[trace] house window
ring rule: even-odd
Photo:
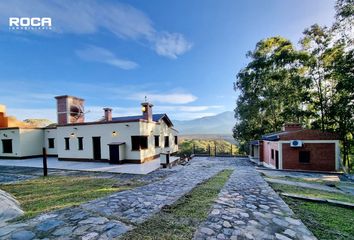
[[[64,138],[65,140],[65,150],[69,150],[70,148],[69,138]]]
[[[132,150],[138,150],[147,149],[148,147],[148,137],[146,136],[132,136],[131,138],[132,146]]]
[[[48,138],[48,148],[51,149],[55,148],[54,139],[55,138]]]
[[[165,136],[164,139],[164,146],[165,148],[169,147],[169,136]]]
[[[271,149],[271,159],[274,159],[274,149]]]
[[[159,141],[159,136],[154,136],[154,141],[155,147],[159,147],[160,146]]]
[[[174,140],[175,145],[178,145],[178,137],[176,136],[175,135]]]
[[[302,163],[310,163],[310,151],[300,151],[299,154],[299,162]]]
[[[13,153],[12,144],[12,139],[6,139],[2,140],[3,153]]]
[[[83,137],[78,137],[78,150],[83,150]]]

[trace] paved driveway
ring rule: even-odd
[[[142,174],[147,174],[159,168],[160,166],[160,159],[158,158],[143,164],[132,164],[112,165],[108,163],[94,162],[88,162],[66,161],[60,161],[56,158],[50,157],[48,160],[48,168],[53,169],[77,170],[86,171],[106,172],[117,173]],[[18,160],[0,159],[0,166],[12,166],[33,167],[42,168],[42,158],[31,158],[29,159],[24,159]]]

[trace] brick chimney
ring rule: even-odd
[[[110,108],[103,108],[104,112],[104,121],[112,121],[112,109]]]
[[[143,119],[144,119],[150,122],[152,121],[152,109],[153,105],[147,102],[145,102],[140,105],[142,105]]]
[[[301,125],[302,124],[296,123],[285,123],[283,127],[283,131],[287,131],[288,132],[301,130],[303,129]]]
[[[59,96],[55,97],[57,101],[57,120],[59,125],[71,123],[83,123],[84,121],[84,99],[72,96],[64,95],[63,96]]]

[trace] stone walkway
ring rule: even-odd
[[[22,223],[12,224],[6,226],[0,229],[0,239],[19,239],[24,240],[36,238],[41,239],[45,238],[50,239],[81,239],[85,240],[94,239],[111,239],[119,236],[133,228],[136,223],[140,223],[159,211],[164,206],[171,204],[195,187],[198,184],[213,176],[225,168],[229,168],[235,166],[235,160],[226,159],[212,160],[194,158],[190,164],[160,181],[131,190],[117,193],[104,198],[89,202],[78,207],[64,209],[50,213],[41,215],[35,218]]]
[[[210,214],[205,222],[200,226],[195,235],[195,239],[277,239],[281,240],[296,239],[308,240],[309,239],[316,239],[301,221],[292,217],[293,213],[285,203],[270,187],[253,167],[238,167],[231,176],[221,192]]]

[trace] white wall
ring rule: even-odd
[[[46,148],[48,156],[49,155],[56,155],[58,154],[57,149],[58,140],[57,137],[57,129],[44,129],[44,139],[43,146]],[[54,148],[49,148],[49,143],[48,139],[50,138],[54,138]]]
[[[109,149],[108,144],[114,142],[126,142],[126,159],[133,159],[140,160],[140,151],[131,151],[131,136],[139,135],[139,122],[129,122],[127,123],[113,123],[85,125],[65,126],[61,126],[57,127],[57,133],[56,144],[59,158],[76,158],[93,159],[93,150],[92,137],[101,137],[101,159],[109,159]],[[83,150],[78,150],[78,141],[77,137],[83,137]],[[70,137],[70,150],[65,150],[65,137]],[[117,131],[117,136],[112,136],[113,131]],[[72,133],[74,133],[75,137],[71,137]]]
[[[149,136],[148,139],[148,144],[149,148],[141,151],[141,157],[144,158],[151,157],[157,155],[161,153],[166,153],[168,152],[173,153],[178,151],[178,144],[176,145],[174,141],[174,136],[178,135],[176,130],[173,129],[168,127],[166,123],[162,120],[158,123],[154,123],[140,122],[141,127],[140,128],[140,134],[143,135]],[[159,146],[161,147],[155,147],[154,136],[158,134],[160,143]],[[165,136],[169,136],[169,147],[167,148],[164,147],[164,140]]]
[[[3,157],[21,157],[20,138],[20,133],[19,129],[2,129],[4,130],[0,130],[0,158]],[[12,147],[13,153],[3,153],[2,139],[12,139]]]
[[[13,129],[4,129],[0,130],[0,141],[3,139],[12,139],[12,147],[13,153],[3,153],[2,142],[0,142],[0,157],[12,157],[16,158],[25,157],[37,156],[42,154],[43,142],[43,129],[23,129],[15,128]]]
[[[64,158],[93,159],[93,154],[92,137],[101,137],[101,159],[109,159],[109,149],[108,144],[114,142],[125,142],[125,150],[120,152],[126,156],[121,156],[121,160],[141,160],[159,155],[160,153],[169,151],[172,153],[178,151],[178,145],[174,145],[174,137],[178,132],[170,128],[163,121],[158,124],[154,122],[137,122],[117,123],[95,124],[68,126],[58,126],[56,134],[56,146],[59,158]],[[148,136],[148,149],[140,150],[132,150],[131,140],[131,136]],[[155,149],[154,140],[154,135],[160,135],[160,147]],[[169,136],[170,144],[170,148],[164,148],[164,136]],[[83,150],[78,150],[78,141],[77,137],[83,137]],[[70,137],[70,150],[65,150],[65,137]],[[117,136],[112,136],[113,131],[117,132]],[[71,137],[72,132],[75,136]]]
[[[33,156],[42,155],[43,142],[44,134],[43,129],[20,129],[20,139],[21,157]]]

